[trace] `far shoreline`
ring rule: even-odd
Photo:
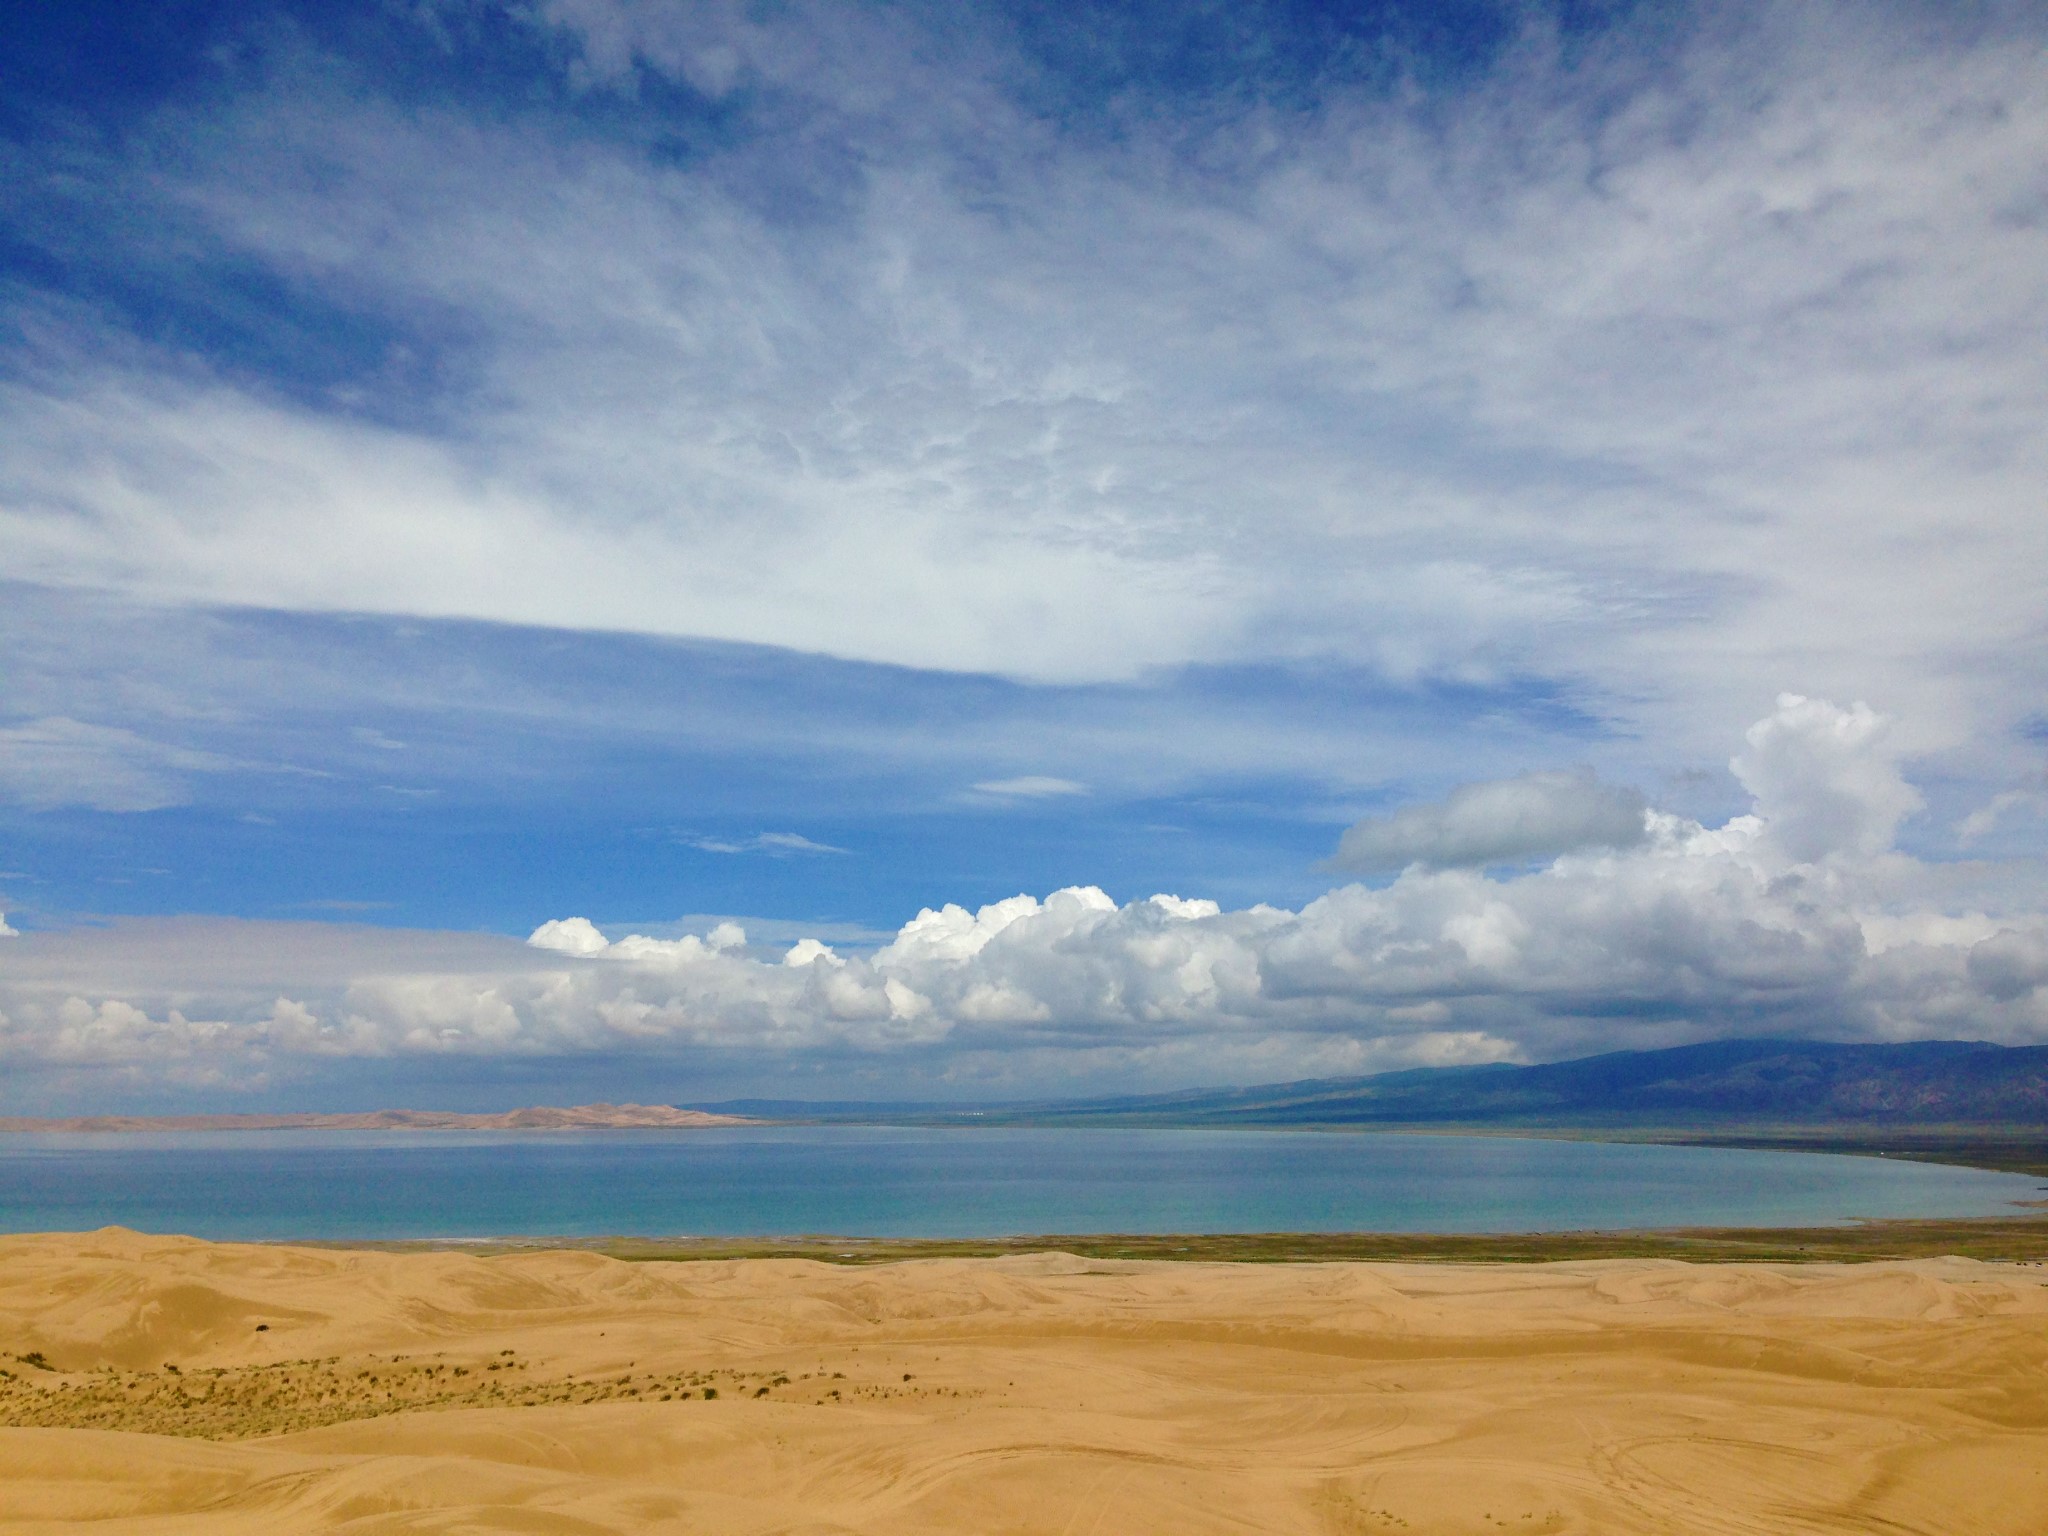
[[[663,1105],[597,1103],[573,1106],[529,1106],[497,1113],[400,1109],[365,1111],[197,1114],[177,1115],[93,1115],[62,1117],[0,1117],[0,1134],[191,1134],[294,1130],[409,1131],[688,1130],[764,1123],[752,1118]]]
[[[409,1239],[261,1240],[264,1246],[401,1253],[458,1251],[484,1257],[542,1251],[583,1251],[629,1262],[691,1262],[792,1259],[855,1266],[939,1259],[997,1259],[1052,1252],[1105,1261],[1272,1263],[1390,1262],[1532,1264],[1598,1260],[1676,1260],[1695,1263],[1855,1263],[1952,1257],[1991,1262],[2048,1265],[2048,1199],[2026,1214],[1979,1218],[1888,1218],[1814,1227],[1702,1227],[1499,1233],[1302,1232],[1137,1234],[1035,1234],[983,1239],[875,1238],[822,1235],[743,1237],[456,1237]]]
[[[1226,1124],[1161,1117],[1079,1120],[1055,1113],[986,1119],[924,1113],[867,1117],[742,1116],[667,1106],[594,1104],[479,1113],[403,1109],[354,1112],[140,1116],[0,1117],[0,1135],[166,1135],[298,1131],[526,1133],[560,1131],[690,1131],[719,1128],[826,1129],[1185,1131],[1475,1137],[1779,1151],[1889,1158],[2048,1178],[2048,1127],[1939,1124],[1888,1126],[1854,1122],[1811,1124],[1741,1121],[1704,1125],[1570,1121],[1508,1122],[1234,1122]]]

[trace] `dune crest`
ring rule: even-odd
[[[2030,1535],[2048,1527],[2048,1269],[1950,1260],[1798,1267],[1613,1260],[1524,1266],[1357,1264],[1251,1265],[1096,1261],[1064,1254],[841,1267],[799,1260],[627,1263],[587,1252],[409,1253],[224,1245],[114,1230],[0,1242],[0,1528],[212,1531],[831,1532],[1538,1532],[1878,1530]]]

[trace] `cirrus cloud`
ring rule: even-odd
[[[977,782],[972,787],[977,794],[1004,799],[1044,799],[1087,795],[1089,791],[1088,786],[1072,779],[1043,775],[1023,775],[1014,777]]]
[[[1139,83],[1075,116],[1047,107],[1069,83],[994,9],[931,25],[896,7],[577,3],[517,9],[548,61],[461,53],[406,95],[354,61],[267,50],[111,138],[23,166],[8,232],[31,255],[8,302],[27,360],[0,387],[0,558],[19,579],[193,603],[475,618],[735,640],[924,667],[1094,682],[1189,664],[1334,657],[1396,680],[1568,679],[1597,709],[1695,753],[1742,722],[1760,671],[1901,703],[1921,748],[1994,754],[2042,678],[2038,625],[2048,252],[2038,211],[2048,38],[2028,8],[1737,4],[1628,9],[1570,49],[1534,6],[1521,33],[1430,86],[1330,67],[1267,96],[1157,100]],[[117,268],[216,322],[276,292],[252,329],[361,334],[365,359],[339,379],[303,377],[286,362],[168,350],[107,295]],[[607,92],[605,122],[559,115],[563,84]],[[501,65],[518,88],[480,112],[474,88]]]
[[[759,853],[772,857],[848,853],[847,849],[816,841],[799,834],[782,832],[763,832],[750,837],[736,839],[711,837],[699,837],[686,840],[688,845],[702,851],[723,854]]]
[[[215,754],[156,742],[126,728],[84,722],[64,716],[50,716],[0,728],[0,798],[12,799],[36,811],[76,806],[99,811],[131,813],[158,810],[186,802],[186,776],[192,772],[218,771],[240,766]]]

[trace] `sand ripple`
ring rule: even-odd
[[[1051,1255],[842,1268],[796,1260],[629,1264],[583,1252],[393,1254],[207,1244],[110,1232],[0,1241],[0,1528],[140,1532],[730,1532],[1221,1533],[1910,1532],[2039,1536],[2048,1521],[2048,1271],[1954,1260],[1782,1267],[1619,1261],[1527,1266],[1135,1264]]]

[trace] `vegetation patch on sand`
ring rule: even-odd
[[[471,1408],[560,1407],[623,1402],[713,1402],[722,1397],[760,1399],[775,1395],[816,1404],[911,1395],[886,1383],[850,1382],[845,1372],[789,1374],[772,1368],[636,1371],[579,1376],[555,1370],[533,1375],[530,1364],[504,1349],[496,1359],[459,1361],[444,1354],[283,1360],[252,1366],[123,1371],[111,1367],[75,1372],[57,1371],[37,1352],[0,1363],[0,1427],[83,1428],[225,1440],[277,1435],[391,1414]]]
[[[2048,1263],[2048,1210],[2005,1218],[1877,1221],[1813,1228],[1707,1228],[1483,1234],[1315,1233],[1176,1234],[1061,1234],[979,1239],[872,1239],[824,1235],[772,1238],[529,1238],[447,1244],[430,1241],[330,1245],[391,1251],[432,1251],[456,1245],[463,1251],[483,1254],[571,1249],[637,1262],[789,1258],[843,1265],[868,1265],[937,1258],[993,1258],[1055,1251],[1093,1259],[1266,1263],[1369,1261],[1536,1264],[1589,1259],[1676,1259],[1698,1263],[1772,1262],[1777,1263],[1860,1262],[1953,1256],[2009,1263]]]

